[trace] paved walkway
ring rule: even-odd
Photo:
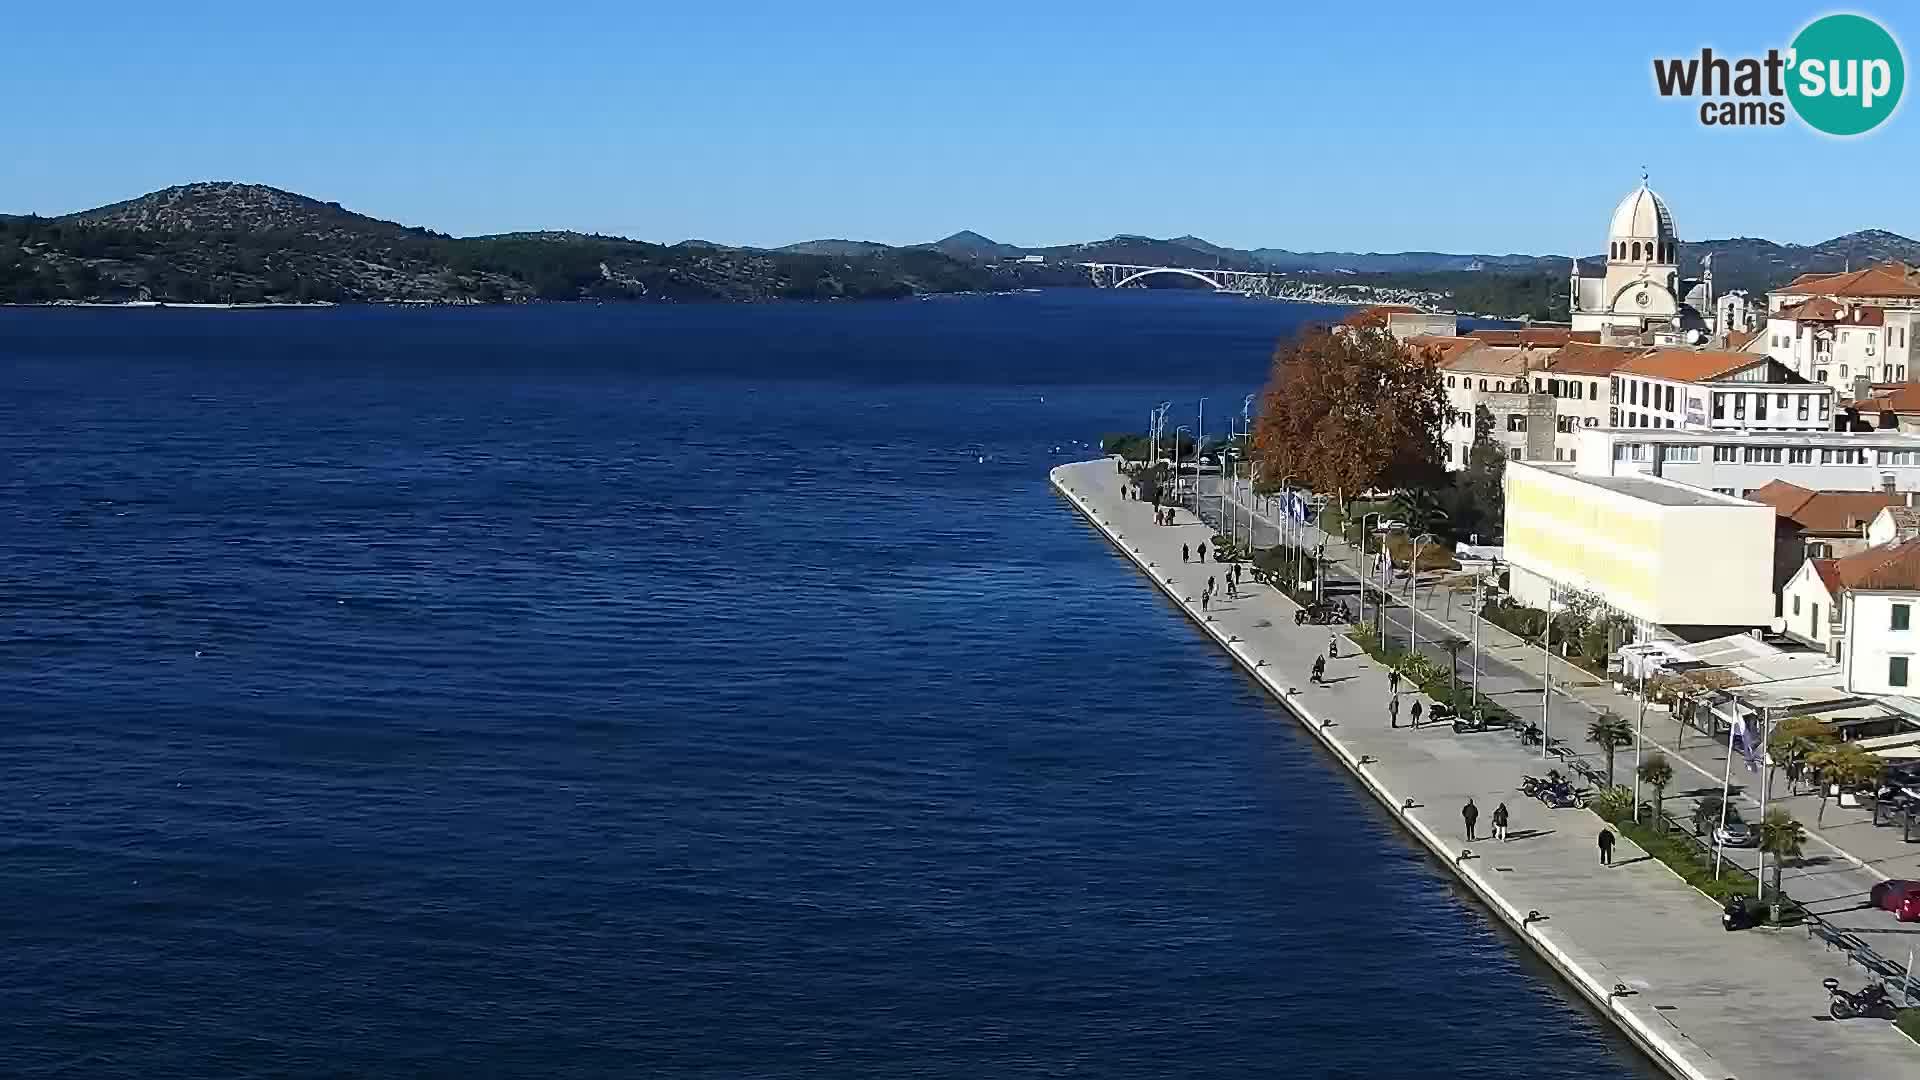
[[[1259,586],[1236,600],[1222,599],[1203,613],[1199,596],[1208,576],[1225,573],[1213,563],[1181,563],[1180,546],[1209,541],[1214,531],[1184,510],[1174,527],[1155,526],[1150,505],[1123,499],[1115,464],[1103,459],[1054,469],[1054,484],[1199,626],[1277,697],[1319,739],[1507,924],[1673,1074],[1700,1080],[1794,1078],[1821,1075],[1866,1078],[1920,1076],[1920,1048],[1887,1023],[1869,1020],[1838,1023],[1825,1019],[1827,998],[1820,981],[1831,975],[1857,987],[1863,974],[1799,929],[1723,932],[1717,906],[1625,841],[1612,868],[1598,866],[1595,839],[1602,822],[1584,810],[1553,811],[1517,794],[1521,776],[1541,771],[1537,754],[1498,734],[1458,736],[1449,727],[1389,728],[1385,672],[1344,641],[1323,688],[1309,684],[1311,659],[1328,645],[1328,628],[1295,626],[1291,601]],[[1514,813],[1511,843],[1467,842],[1459,810],[1469,796],[1482,808],[1481,827],[1502,800]]]
[[[1443,587],[1438,575],[1424,575],[1412,609],[1405,579],[1398,580],[1387,613],[1394,641],[1409,641],[1409,621],[1418,621],[1423,653],[1444,664],[1448,658],[1437,642],[1457,636],[1480,640],[1480,684],[1497,702],[1527,721],[1540,722],[1542,680],[1548,668],[1553,672],[1554,694],[1547,727],[1598,771],[1603,768],[1603,756],[1585,740],[1586,726],[1603,711],[1612,711],[1639,725],[1639,699],[1605,681],[1473,614],[1472,593]],[[1869,889],[1888,877],[1920,878],[1920,842],[1907,843],[1899,825],[1874,826],[1869,810],[1843,808],[1829,801],[1823,820],[1817,796],[1789,794],[1784,777],[1776,775],[1768,805],[1791,812],[1810,832],[1805,857],[1786,866],[1783,891],[1831,924],[1862,939],[1888,959],[1903,966],[1920,941],[1920,932],[1867,905]],[[1668,793],[1669,812],[1686,821],[1698,796],[1719,793],[1727,773],[1727,746],[1677,722],[1667,712],[1649,709],[1644,717],[1645,750],[1662,750],[1674,764],[1677,776]],[[1358,589],[1360,554],[1341,539],[1310,528],[1311,544],[1325,541],[1337,575]],[[1735,803],[1750,821],[1759,821],[1759,778],[1736,756],[1731,773]],[[1263,500],[1243,497],[1223,499],[1242,526],[1250,508],[1259,544],[1278,543],[1278,527],[1260,511]],[[1734,848],[1725,857],[1751,872],[1760,869],[1757,850]],[[1635,747],[1618,752],[1616,777],[1631,785]],[[1463,673],[1472,667],[1471,651],[1462,653]],[[1212,503],[1203,498],[1202,510],[1215,517]]]

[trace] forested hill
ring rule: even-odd
[[[884,248],[863,254],[809,254],[691,245],[664,246],[615,237],[553,232],[458,238],[357,214],[331,203],[261,185],[201,182],[58,218],[0,216],[0,301],[35,303],[62,300],[164,300],[182,302],[335,301],[483,302],[597,299],[673,301],[895,297],[920,292],[973,291],[1080,282],[1080,273],[1070,267],[1017,265],[961,259],[933,250]]]

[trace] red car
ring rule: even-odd
[[[1891,880],[1875,884],[1869,894],[1872,906],[1891,912],[1900,922],[1920,921],[1920,881],[1910,880]]]

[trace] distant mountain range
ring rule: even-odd
[[[355,213],[336,204],[262,185],[212,181],[179,186],[63,217],[0,216],[0,301],[100,300],[501,302],[537,299],[752,300],[782,298],[829,299],[1086,284],[1083,262],[1265,270],[1311,280],[1387,286],[1449,295],[1467,311],[1564,318],[1568,255],[1310,252],[1273,248],[1237,249],[1189,235],[1166,239],[1124,234],[1088,243],[1029,248],[964,230],[930,243],[896,246],[849,239],[824,239],[768,250],[693,240],[670,245],[564,231],[538,231],[460,238]],[[1711,252],[1718,290],[1762,291],[1804,272],[1838,270],[1890,259],[1920,262],[1920,241],[1882,230],[1864,230],[1812,245],[1781,244],[1749,237],[1684,244],[1682,270],[1692,274]]]
[[[964,231],[933,243],[906,246],[912,250],[935,250],[960,258],[1009,259],[1038,254],[1048,261],[1096,262],[1270,271],[1303,275],[1414,275],[1480,272],[1568,275],[1571,255],[1460,253],[1413,251],[1389,253],[1311,252],[1274,248],[1236,249],[1188,235],[1165,240],[1126,234],[1088,243],[1030,248],[996,242],[976,232]],[[1760,292],[1807,272],[1836,271],[1886,260],[1920,262],[1920,241],[1884,230],[1870,229],[1842,235],[1815,245],[1781,244],[1758,238],[1736,238],[1685,243],[1682,249],[1682,273],[1698,274],[1704,256],[1712,253],[1716,289]],[[841,254],[872,253],[886,248],[869,242],[836,240],[789,245],[780,251]],[[1584,267],[1597,270],[1605,260],[1601,254],[1579,256]]]

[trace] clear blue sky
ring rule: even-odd
[[[1751,234],[1804,243],[1869,226],[1920,236],[1920,111],[1910,102],[1873,136],[1842,143],[1788,127],[1718,131],[1700,126],[1694,106],[1654,96],[1652,56],[1764,51],[1827,9],[1803,4],[1639,5],[1204,2],[903,4],[845,0],[824,4],[505,3],[85,4],[19,3],[6,13],[0,89],[11,104],[0,173],[0,212],[64,213],[194,179],[241,179],[297,190],[374,215],[460,234],[549,227],[768,246],[827,236],[916,243],[969,227],[1014,244],[1066,243],[1128,232],[1300,249],[1598,252],[1610,209],[1647,164],[1687,240]],[[1920,11],[1886,3],[1857,9],[1889,24],[1913,57]]]

